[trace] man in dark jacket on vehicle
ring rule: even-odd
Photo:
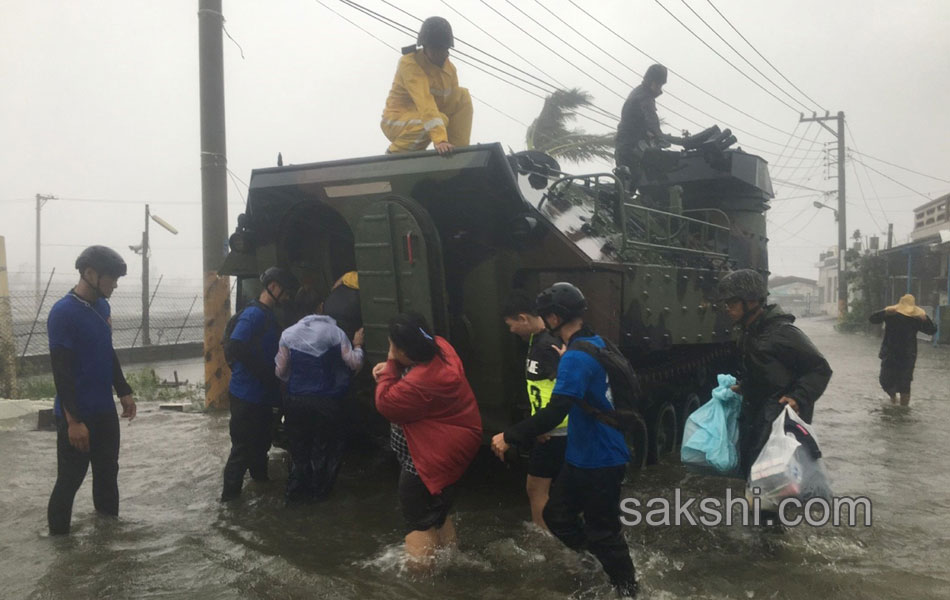
[[[650,148],[657,148],[665,146],[665,137],[661,130],[656,107],[656,98],[662,94],[662,88],[667,80],[667,68],[660,64],[654,64],[647,69],[641,84],[634,88],[623,105],[616,138],[615,159],[617,167],[627,167],[631,172],[630,192],[634,189],[643,175],[641,164],[644,151]]]
[[[917,356],[917,332],[932,335],[937,332],[937,327],[922,308],[917,306],[913,295],[907,294],[902,296],[897,305],[889,306],[869,316],[869,322],[876,324],[885,323],[885,329],[879,356],[881,363],[879,381],[883,389],[890,397],[892,403],[897,404],[896,394],[900,393],[900,405],[905,406],[909,405],[911,384]]]
[[[740,358],[738,390],[744,398],[739,420],[740,465],[743,476],[748,477],[751,467],[768,438],[772,423],[787,404],[807,423],[811,423],[814,411],[814,404],[824,391],[830,379],[832,371],[827,361],[804,333],[793,325],[795,317],[785,313],[776,305],[766,305],[767,290],[764,278],[755,270],[743,269],[726,274],[719,283],[719,297],[730,319],[739,326],[738,347]]]
[[[288,271],[275,266],[267,269],[261,277],[263,289],[257,301],[251,303],[241,311],[226,344],[225,353],[232,370],[229,388],[231,418],[229,427],[232,445],[230,454],[224,470],[222,500],[226,502],[240,496],[245,474],[248,470],[255,481],[268,481],[267,456],[272,440],[273,408],[280,405],[280,392],[279,381],[275,373],[275,363],[281,330],[273,310],[276,305],[290,300],[297,285],[296,278]]]

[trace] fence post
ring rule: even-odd
[[[198,298],[197,294],[194,298],[192,303],[180,328],[175,340],[174,345],[177,345],[184,329],[195,305]]]
[[[151,307],[163,278],[162,274],[159,279],[148,303],[147,308],[150,310]],[[144,316],[143,319],[140,323],[133,340],[130,348],[134,348],[136,342],[139,335],[142,331],[142,327],[145,321]]]
[[[23,351],[21,358],[25,357],[29,347],[30,342],[44,305],[45,305],[45,298],[47,297],[49,288],[51,284],[56,269],[53,268],[37,308],[37,311],[30,329]]]
[[[9,292],[5,247],[5,238],[0,235],[0,397],[11,398],[17,396],[16,350],[14,340],[12,321],[12,313]]]

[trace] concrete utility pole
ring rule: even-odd
[[[222,34],[224,20],[221,0],[199,0],[199,56],[202,202],[204,293],[204,344],[206,405],[221,408],[229,406],[228,387],[230,372],[225,361],[221,341],[230,312],[230,285],[228,277],[219,277],[217,271],[226,257],[228,240],[226,179],[227,175]]]
[[[145,221],[142,238],[142,319],[141,326],[143,333],[142,341],[144,347],[151,345],[150,334],[149,308],[149,218],[150,214],[149,205],[145,204]]]
[[[838,290],[838,318],[842,318],[848,311],[848,292],[847,283],[844,276],[846,272],[845,255],[847,248],[846,203],[845,142],[844,135],[845,117],[844,112],[839,111],[835,117],[826,112],[825,116],[819,117],[814,114],[809,119],[800,114],[800,122],[816,122],[837,137],[838,197],[838,261],[837,268]],[[823,122],[833,120],[837,121],[837,130],[833,129]]]
[[[56,196],[48,195],[36,194],[36,218],[35,253],[36,257],[35,264],[35,294],[37,307],[41,300],[41,240],[41,210],[43,206],[49,200],[55,200]]]

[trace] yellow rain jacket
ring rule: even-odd
[[[468,146],[470,141],[472,118],[472,103],[468,90],[460,87],[455,66],[447,59],[442,67],[433,64],[420,49],[403,56],[400,60],[382,117],[381,128],[391,143],[389,152],[400,152],[425,149],[431,142],[436,144],[447,141],[456,146]]]

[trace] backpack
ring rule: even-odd
[[[570,349],[575,349],[584,352],[596,360],[606,372],[610,394],[614,407],[614,411],[603,411],[592,405],[586,398],[576,401],[584,412],[605,424],[623,432],[635,431],[644,427],[640,409],[642,404],[641,389],[638,378],[629,362],[616,345],[605,339],[603,348],[586,341],[577,341],[570,345]]]
[[[261,306],[258,300],[253,300],[239,311],[231,316],[227,322],[221,343],[224,349],[225,360],[229,367],[233,366],[237,359],[233,355],[233,349],[230,340],[239,319],[245,309],[251,306]],[[251,339],[254,341],[260,336],[262,332],[260,332]]]

